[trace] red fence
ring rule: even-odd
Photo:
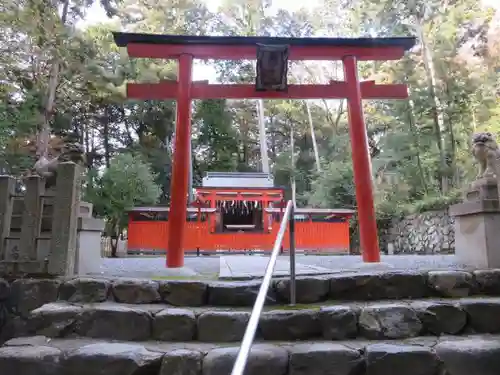
[[[186,222],[187,228],[184,239],[184,250],[189,253],[198,251],[207,252],[236,251],[271,251],[279,228],[279,222],[271,223],[271,229],[260,232],[214,232],[209,221],[197,222]],[[349,224],[347,220],[340,222],[330,222],[296,221],[296,247],[298,251],[338,253],[347,253],[349,248]],[[168,221],[134,221],[129,224],[128,231],[128,252],[134,253],[165,252],[168,235]],[[288,236],[285,236],[283,246],[286,251],[289,246]]]

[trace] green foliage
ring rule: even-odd
[[[420,200],[414,202],[405,206],[403,212],[409,214],[420,213],[428,211],[445,209],[451,205],[461,202],[461,191],[455,190],[450,192],[446,195],[434,196],[427,196]]]
[[[108,223],[108,231],[114,235],[119,234],[126,223],[126,212],[135,206],[146,205],[154,205],[158,200],[161,191],[155,181],[156,176],[151,170],[150,166],[143,161],[139,154],[123,153],[117,155],[111,159],[109,167],[100,175],[93,171],[89,172],[86,190],[85,199],[94,204],[95,212],[99,215],[106,218]]]
[[[235,129],[232,126],[232,117],[227,107],[226,100],[205,100],[197,103],[194,121],[197,122],[197,135],[195,143],[195,148],[200,155],[198,167],[206,171],[235,171],[238,166],[238,142]]]
[[[312,191],[309,196],[309,202],[312,206],[326,208],[337,207],[356,208],[355,197],[355,186],[353,180],[353,172],[352,167],[349,163],[339,162],[333,162],[329,164],[327,169],[316,178],[312,184]]]

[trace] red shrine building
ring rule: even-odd
[[[189,216],[194,208],[187,208],[187,198],[191,134],[191,101],[197,99],[346,99],[348,111],[358,218],[361,250],[364,262],[380,262],[380,255],[374,206],[370,156],[361,100],[372,99],[408,99],[407,85],[395,83],[378,84],[373,81],[361,81],[358,75],[358,61],[375,60],[381,61],[398,60],[415,45],[416,39],[412,37],[392,38],[292,38],[270,37],[192,36],[122,33],[114,33],[115,42],[120,47],[126,47],[130,58],[175,59],[178,63],[178,73],[176,81],[163,81],[156,83],[127,83],[127,96],[132,99],[149,100],[177,100],[176,128],[171,186],[171,207],[167,210],[171,214],[168,219],[168,231],[162,246],[167,249],[167,267],[180,267],[184,266],[184,253],[188,246]],[[192,82],[193,59],[210,60],[256,60],[255,84],[210,84],[206,81]],[[289,61],[296,60],[341,60],[345,71],[343,80],[317,84],[292,85],[287,82]],[[215,210],[216,206],[199,210]],[[206,190],[207,194],[215,194]],[[218,217],[213,215],[212,221]]]
[[[272,250],[283,214],[284,189],[274,187],[272,176],[264,173],[207,173],[202,186],[195,189],[195,201],[191,208],[187,208],[186,225],[183,241],[183,252],[198,254],[225,253],[264,253]],[[355,211],[344,209],[325,209],[295,208],[296,234],[296,248],[298,252],[313,253],[346,254],[349,250],[349,219]],[[171,211],[170,207],[136,207],[129,212],[128,240],[127,250],[130,255],[168,253],[167,244]],[[287,236],[282,251],[287,252],[289,245]]]

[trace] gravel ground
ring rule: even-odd
[[[185,257],[185,269],[166,269],[164,257],[131,258],[103,259],[101,267],[101,275],[106,276],[137,277],[182,277],[198,275],[202,277],[214,277],[219,271],[219,256],[203,256],[199,257]],[[454,255],[433,255],[429,256],[415,255],[394,255],[390,256],[382,256],[382,262],[391,265],[395,269],[417,270],[422,269],[457,269],[466,267],[458,263]],[[297,263],[328,268],[333,271],[362,268],[363,264],[360,256],[329,256],[297,255]],[[280,258],[286,259],[288,257],[284,256]]]

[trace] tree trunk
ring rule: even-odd
[[[104,108],[104,113],[102,117],[101,115],[101,120],[103,128],[103,142],[104,150],[105,164],[108,169],[110,167],[110,163],[111,153],[110,146],[109,125],[109,121],[107,105],[105,105]]]
[[[307,111],[310,129],[313,146],[314,153],[317,170],[318,173],[321,173],[321,169],[319,153],[318,147],[316,139],[314,127],[309,103],[306,99],[305,101],[306,109]]]
[[[441,193],[447,193],[449,189],[449,182],[447,174],[448,166],[446,158],[446,150],[444,116],[443,115],[440,100],[437,94],[437,79],[431,50],[427,44],[422,25],[419,19],[416,23],[417,32],[421,40],[422,45],[423,59],[429,87],[429,91],[432,101],[432,111],[434,124],[435,136],[438,148],[440,161]]]
[[[339,106],[337,110],[337,114],[334,125],[335,130],[337,133],[340,122],[340,118],[341,119],[344,112],[344,99],[341,99],[339,103]]]
[[[117,258],[117,248],[119,235],[118,228],[118,222],[119,221],[114,218],[113,218],[108,222],[107,229],[107,235],[110,237],[111,255],[109,255],[113,258]]]
[[[312,117],[309,101],[305,100],[304,99],[304,103],[306,107],[310,129],[311,137],[313,145],[313,149],[315,157],[316,168],[318,173],[321,173],[321,167],[318,147]],[[314,74],[307,65],[303,65],[303,67],[310,76],[314,78]],[[297,81],[301,83],[300,77],[296,77]],[[326,100],[322,100],[326,107],[327,107]],[[327,109],[327,115],[329,118],[329,112]]]
[[[59,83],[60,67],[60,61],[56,51],[58,46],[57,43],[54,47],[52,63],[49,80],[46,93],[46,100],[43,111],[42,122],[38,136],[37,147],[37,157],[47,157],[51,129],[50,122],[52,118],[56,97],[56,91]],[[61,18],[61,22],[64,26],[67,19],[69,7],[69,0],[66,0],[63,6]]]
[[[418,167],[421,183],[423,188],[426,195],[428,194],[428,188],[420,156],[420,147],[417,134],[416,135],[415,126],[416,122],[414,116],[414,101],[410,98],[408,103],[410,108],[408,115],[410,133],[411,133],[415,147],[416,153],[417,169]]]
[[[451,178],[452,186],[457,187],[460,182],[460,177],[458,171],[456,160],[456,153],[457,145],[453,123],[455,119],[453,108],[453,101],[451,92],[449,90],[449,85],[445,83],[445,87],[447,99],[447,120],[449,136],[449,151],[447,155],[447,164],[450,169],[452,174]]]

